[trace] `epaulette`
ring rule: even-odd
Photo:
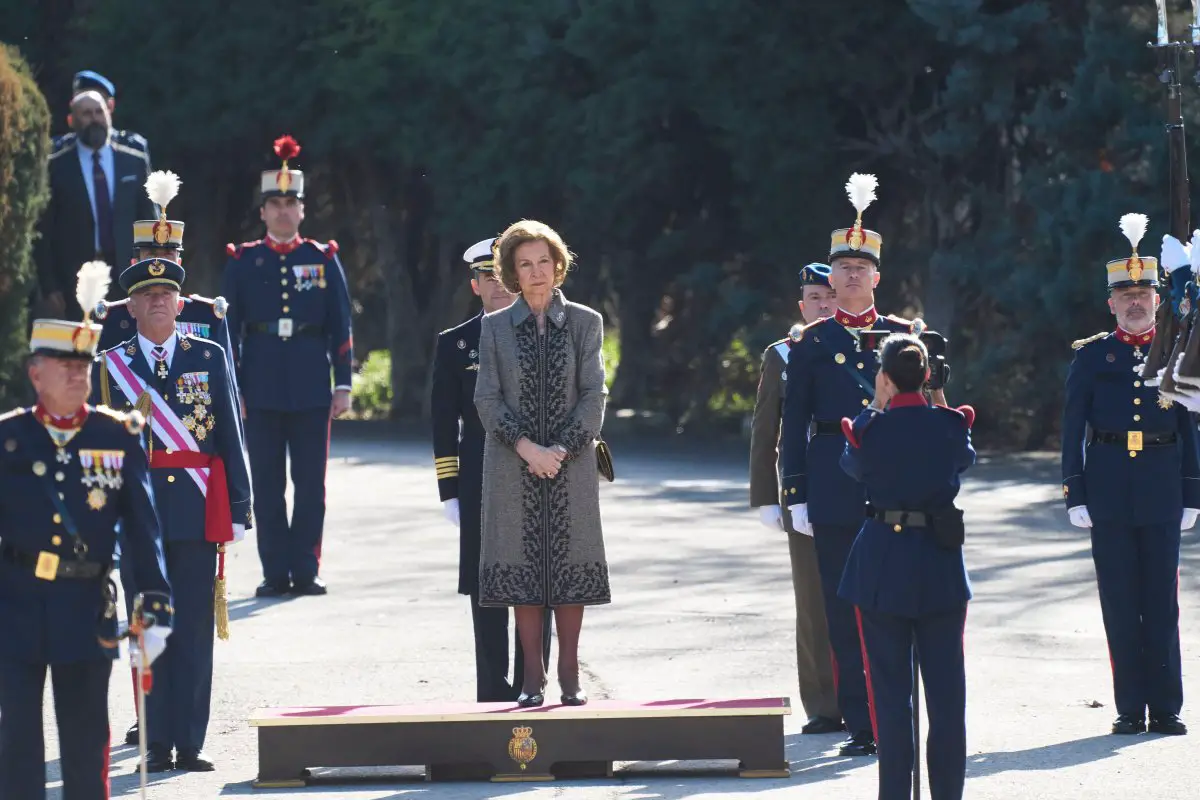
[[[246,242],[236,245],[232,243],[228,243],[226,247],[226,252],[229,257],[236,258],[240,258],[242,254],[243,250],[254,247],[262,243],[262,239]]]
[[[114,132],[114,137],[123,144],[136,149],[141,149],[143,153],[148,144],[144,136],[135,132],[124,130],[118,130]]]
[[[339,250],[339,247],[336,241],[331,239],[326,245],[316,240],[305,238],[303,241],[314,246],[325,255],[328,260],[332,260]]]
[[[51,153],[52,155],[75,143],[76,137],[74,132],[68,133],[52,137],[51,144]]]
[[[936,404],[932,407],[951,413],[964,420],[968,429],[971,429],[976,418],[976,413],[974,408],[969,405],[963,405],[956,408]]]
[[[134,147],[117,141],[110,141],[110,145],[115,152],[119,152],[136,157],[148,163],[148,158],[145,152]]]
[[[1107,330],[1089,337],[1073,341],[1071,346],[1073,350],[1078,350],[1090,343],[1102,339],[1110,334]]]
[[[19,407],[0,415],[0,423],[20,416],[28,412],[30,409],[26,407]]]
[[[97,412],[106,416],[123,425],[127,432],[133,435],[140,435],[145,426],[145,419],[141,412],[136,409],[132,409],[127,412],[117,411],[105,405],[99,405],[94,408]]]
[[[54,160],[62,156],[67,153],[74,152],[76,148],[76,142],[74,138],[69,141],[65,141],[50,153],[49,159]]]
[[[911,320],[894,315],[888,314],[883,317],[896,324],[907,327],[911,334],[919,336],[925,331],[927,325],[923,319],[918,317]]]
[[[218,320],[225,318],[228,308],[228,301],[222,296],[217,296],[213,298],[209,298],[196,294],[192,294],[187,297],[189,300],[205,303],[212,306],[214,315]]]
[[[789,333],[788,339],[793,343],[801,341],[809,330],[815,328],[833,317],[826,317],[803,325],[797,324],[793,326]]]

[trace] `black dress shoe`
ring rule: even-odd
[[[180,770],[192,772],[210,772],[215,770],[214,764],[201,753],[179,753],[176,762],[176,768]]]
[[[588,698],[585,692],[581,689],[572,694],[563,694],[561,697],[561,704],[565,706],[582,706],[587,704]]]
[[[319,577],[314,577],[312,580],[295,582],[291,590],[294,595],[301,596],[321,596],[327,594],[327,584]]]
[[[1186,735],[1188,731],[1186,726],[1177,714],[1164,714],[1162,715],[1152,715],[1149,724],[1149,732],[1167,735]]]
[[[174,766],[169,753],[152,747],[147,753],[145,761],[147,772],[152,773],[159,773],[171,770]]]
[[[285,596],[289,594],[291,590],[290,584],[285,582],[281,583],[265,581],[256,588],[255,596],[259,598],[276,598]]]
[[[125,744],[135,746],[139,744],[139,724],[135,721],[126,732],[124,740]]]
[[[1137,735],[1145,732],[1146,728],[1145,718],[1132,714],[1120,714],[1112,724],[1111,733],[1117,735]]]
[[[545,699],[543,690],[533,694],[522,692],[517,699],[517,705],[522,708],[539,707],[543,705]]]
[[[877,753],[877,748],[873,733],[869,731],[860,731],[853,734],[838,746],[838,754],[844,756],[868,756]]]
[[[801,730],[801,734],[808,734],[812,735],[837,733],[845,730],[845,726],[841,720],[828,717],[818,716],[814,716],[809,718]]]

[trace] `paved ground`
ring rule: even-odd
[[[612,780],[533,785],[368,782],[256,792],[256,738],[245,719],[258,706],[389,703],[472,699],[474,686],[468,601],[455,594],[456,534],[440,517],[429,449],[422,441],[353,440],[336,432],[329,477],[329,513],[323,572],[332,587],[329,597],[257,602],[251,595],[259,578],[252,538],[240,546],[230,563],[234,639],[217,645],[214,707],[208,747],[220,770],[211,774],[172,774],[154,779],[149,797],[189,800],[248,796],[368,800],[407,798],[637,798],[648,800],[694,797],[874,798],[876,789],[875,761],[830,756],[837,737],[801,737],[798,716],[787,723],[793,774],[787,781],[657,775],[644,764]],[[968,561],[977,591],[968,626],[969,747],[968,798],[1194,797],[1200,769],[1192,738],[1118,738],[1105,735],[1113,713],[1107,660],[1087,538],[1065,524],[1053,458],[1035,456],[981,463],[964,493],[969,525]],[[786,543],[747,511],[742,447],[662,447],[616,441],[618,481],[601,489],[615,604],[587,612],[582,650],[592,696],[634,699],[795,695],[792,606]],[[1182,601],[1186,691],[1200,697],[1200,554],[1195,533],[1185,534]],[[136,751],[124,746],[113,748],[113,797],[137,797]],[[115,735],[131,721],[130,683],[121,667],[115,674],[112,708]],[[52,798],[60,798],[56,752],[51,751]]]

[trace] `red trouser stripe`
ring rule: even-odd
[[[878,739],[875,703],[869,658],[864,636],[861,609],[856,605],[855,611],[864,668],[864,674],[868,698],[868,703],[873,735]],[[914,698],[914,702],[919,702],[919,698]]]

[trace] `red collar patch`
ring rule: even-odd
[[[853,314],[840,308],[837,309],[834,316],[836,321],[844,327],[859,328],[869,328],[875,324],[879,316],[873,305],[865,311],[859,314]]]
[[[33,409],[37,418],[45,427],[52,427],[61,430],[74,430],[80,428],[86,419],[88,414],[87,408],[83,407],[70,417],[61,418],[50,414],[40,403]]]
[[[1115,331],[1115,335],[1118,340],[1128,345],[1135,346],[1141,346],[1149,344],[1153,340],[1156,328],[1152,326],[1149,330],[1139,334],[1133,334],[1126,331],[1122,328],[1118,326]]]
[[[278,242],[269,236],[266,236],[263,240],[272,251],[281,254],[288,254],[294,251],[304,243],[304,239],[297,234],[293,239],[287,242]]]

